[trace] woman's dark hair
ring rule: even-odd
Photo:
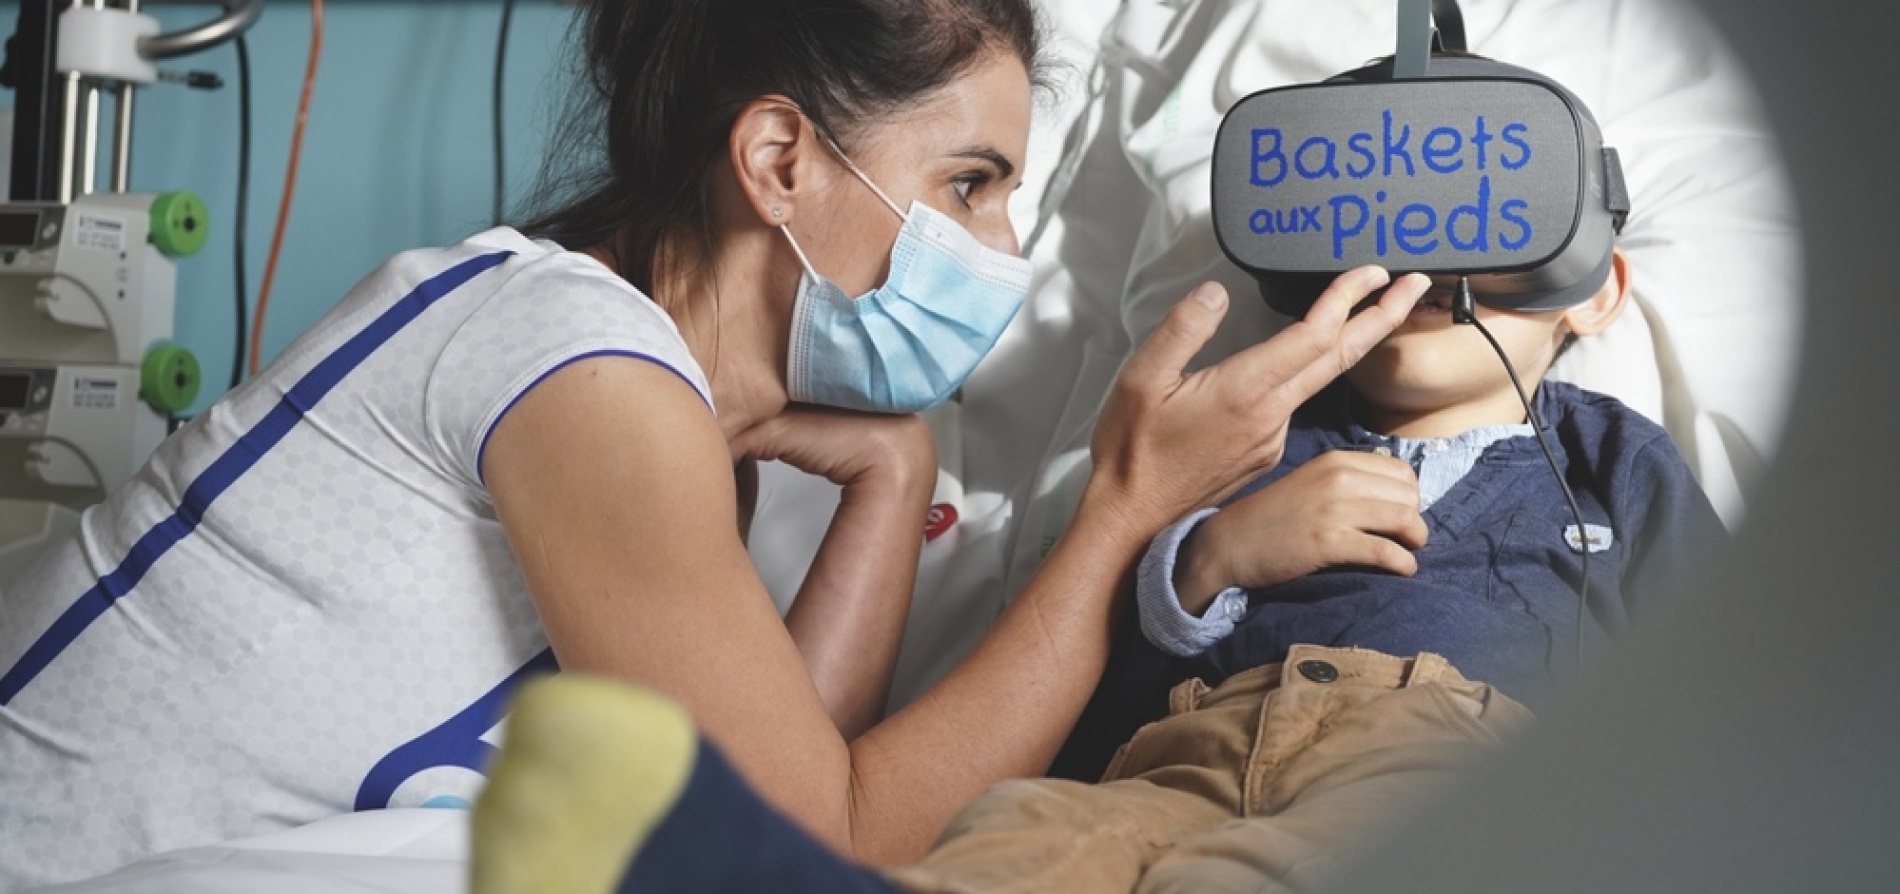
[[[565,120],[552,141],[535,216],[521,227],[528,235],[551,239],[570,249],[602,247],[613,253],[623,277],[651,294],[657,256],[663,247],[686,253],[679,260],[702,260],[714,241],[710,228],[711,173],[725,153],[730,130],[744,104],[766,94],[782,94],[797,103],[820,131],[845,145],[859,126],[940,88],[993,50],[1013,53],[1037,76],[1040,34],[1032,0],[589,0],[577,26],[585,52],[581,76]]]

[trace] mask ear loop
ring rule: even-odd
[[[850,172],[873,192],[900,220],[907,221],[909,216],[859,168],[828,135],[819,132],[819,136]]]
[[[819,275],[800,246],[789,230],[789,223],[779,224],[778,229],[784,234],[806,272],[814,279],[818,279]]]
[[[902,221],[908,222],[909,216],[858,167],[829,136],[818,130],[814,123],[814,131],[825,144],[838,158],[852,174],[866,186]],[[785,236],[807,273],[815,279],[820,278],[814,267],[789,230],[789,222],[778,227]]]

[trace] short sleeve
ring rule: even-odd
[[[557,370],[578,361],[601,356],[624,356],[655,364],[674,373],[711,407],[710,386],[670,318],[653,302],[588,257],[559,251],[511,262],[504,269],[508,280],[463,321],[446,343],[429,376],[425,412],[428,435],[444,466],[471,488],[484,491],[481,472],[482,455],[495,426],[526,393]]]

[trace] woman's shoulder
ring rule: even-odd
[[[545,304],[579,296],[601,300],[635,309],[651,320],[672,329],[671,319],[655,301],[587,253],[568,249],[550,240],[531,238],[510,227],[502,226],[475,234],[455,246],[435,250],[453,256],[506,255],[502,268],[505,280],[502,290],[537,290],[536,300]]]
[[[653,302],[592,257],[545,241],[528,239],[512,229],[500,228],[478,234],[450,251],[453,256],[476,258],[504,252],[489,293],[466,309],[431,364],[426,415],[434,442],[444,445],[452,463],[470,484],[479,484],[486,446],[499,425],[530,393],[564,392],[575,377],[557,375],[570,368],[620,359],[667,373],[653,387],[614,397],[615,405],[627,411],[651,400],[665,404],[662,394],[678,383],[688,385],[699,416],[708,416],[712,405],[710,382],[670,317]]]
[[[510,228],[500,227],[470,237],[451,252],[476,258],[497,252],[508,253],[497,269],[499,277],[490,295],[468,314],[444,359],[460,356],[482,364],[507,363],[511,357],[544,373],[551,364],[562,365],[589,356],[622,354],[658,363],[671,369],[709,400],[710,390],[705,376],[671,316],[654,301],[588,254],[568,250],[548,240],[531,239]]]

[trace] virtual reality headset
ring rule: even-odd
[[[1581,101],[1558,83],[1536,72],[1474,55],[1433,55],[1421,76],[1398,78],[1389,59],[1313,84],[1266,90],[1244,98],[1227,113],[1219,130],[1212,159],[1212,215],[1217,239],[1227,257],[1255,277],[1268,304],[1285,315],[1301,317],[1337,274],[1367,264],[1444,278],[1466,277],[1476,301],[1495,308],[1526,311],[1560,310],[1585,301],[1603,286],[1611,272],[1613,242],[1631,208],[1616,150],[1603,146],[1599,126]]]

